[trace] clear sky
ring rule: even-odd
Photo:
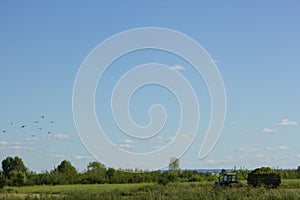
[[[75,78],[81,64],[90,51],[102,41],[115,34],[132,28],[149,27],[160,27],[172,29],[184,33],[198,42],[207,50],[215,62],[223,78],[227,96],[227,114],[224,128],[221,137],[213,150],[205,159],[199,160],[197,156],[210,117],[209,96],[201,78],[196,76],[190,66],[183,60],[173,55],[157,51],[141,51],[115,62],[103,81],[98,87],[96,97],[97,102],[111,92],[113,84],[125,69],[130,70],[131,66],[151,62],[160,62],[171,67],[176,65],[181,66],[176,70],[185,76],[197,90],[201,109],[201,124],[195,141],[189,150],[180,159],[182,168],[222,168],[245,167],[249,169],[262,166],[286,168],[296,168],[300,163],[300,64],[299,60],[300,52],[300,5],[299,1],[182,1],[21,1],[7,1],[0,2],[0,117],[0,159],[10,156],[21,156],[28,168],[35,171],[50,170],[64,159],[70,160],[79,171],[85,170],[87,163],[94,160],[79,139],[73,119],[72,106],[72,95]],[[144,87],[140,93],[136,93],[130,105],[132,116],[139,124],[147,124],[147,110],[154,102],[164,104],[167,111],[171,113],[166,129],[169,134],[178,126],[178,118],[174,117],[180,112],[173,96],[161,87]],[[134,140],[115,135],[108,102],[102,101],[96,105],[98,119],[103,122],[103,127],[112,133],[111,139],[125,149],[138,152],[143,151]],[[157,146],[167,141],[173,135],[163,135],[157,138]],[[126,66],[120,70],[119,65]]]

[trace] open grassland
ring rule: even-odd
[[[68,185],[46,186],[7,187],[0,190],[0,199],[77,199],[75,200],[82,199],[216,199],[220,200],[225,199],[273,199],[300,199],[300,180],[283,180],[281,186],[276,189],[271,189],[262,187],[256,188],[248,187],[245,183],[243,188],[215,188],[213,182],[181,183],[170,183],[165,186],[152,183],[136,184],[123,184],[79,185]]]

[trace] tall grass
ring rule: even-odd
[[[74,199],[78,200],[83,199],[159,199],[163,200],[168,199],[202,199],[206,200],[215,199],[222,200],[233,199],[252,199],[281,200],[300,199],[300,180],[284,180],[278,189],[271,189],[262,187],[256,188],[246,186],[241,188],[227,188],[225,187],[215,188],[213,182],[187,183],[170,183],[164,186],[156,184],[129,184],[79,185],[51,186],[16,187],[6,187],[0,191],[0,199],[4,200],[9,199]]]

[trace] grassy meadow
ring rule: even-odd
[[[35,186],[13,187],[5,187],[0,190],[0,199],[78,199],[156,199],[216,199],[220,200],[224,199],[273,199],[300,199],[300,180],[283,180],[281,186],[276,189],[271,189],[262,187],[256,188],[249,187],[245,182],[243,188],[214,188],[214,182],[176,183],[170,183],[164,186],[154,183],[130,184],[103,184],[81,185],[68,185],[46,186]]]

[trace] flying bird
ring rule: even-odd
[[[48,121],[53,124],[55,122],[53,121]]]
[[[25,128],[27,126],[23,125],[22,124],[21,128]]]
[[[39,121],[35,121],[32,123],[39,123]]]
[[[51,134],[50,130],[49,132],[48,130],[48,134]]]
[[[1,132],[5,133],[8,131],[4,130]]]
[[[45,116],[41,116],[41,118],[45,118]]]

